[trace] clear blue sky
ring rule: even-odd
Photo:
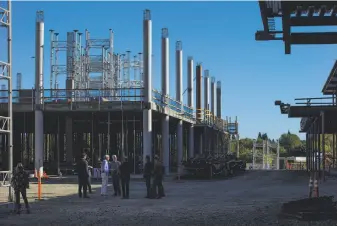
[[[108,37],[108,29],[112,28],[115,33],[115,52],[123,52],[129,49],[134,53],[142,51],[142,26],[143,10],[147,8],[151,10],[153,23],[153,53],[155,57],[154,64],[153,84],[155,88],[160,88],[160,44],[161,28],[168,27],[170,36],[171,65],[170,92],[173,96],[175,92],[174,84],[174,44],[176,40],[182,40],[184,53],[184,87],[186,87],[186,66],[187,56],[193,56],[196,62],[202,62],[204,69],[209,69],[212,75],[222,82],[223,116],[238,116],[241,137],[256,137],[258,132],[267,132],[270,137],[278,138],[280,134],[289,131],[297,133],[299,129],[299,119],[289,119],[285,116],[280,114],[280,109],[274,106],[274,100],[279,99],[285,102],[293,103],[293,99],[297,97],[309,97],[320,96],[321,89],[337,55],[337,46],[293,46],[292,55],[284,55],[284,46],[282,42],[256,42],[254,36],[256,30],[261,29],[262,25],[260,14],[257,2],[123,2],[15,2],[13,4],[13,73],[23,72],[23,88],[31,88],[34,83],[34,60],[29,58],[34,55],[35,35],[35,15],[37,10],[45,10],[45,87],[49,87],[49,29],[58,30],[61,39],[66,39],[66,32],[75,29],[82,31],[87,28],[94,37]]]

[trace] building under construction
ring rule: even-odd
[[[35,89],[21,89],[21,73],[17,80],[18,90],[13,90],[13,163],[21,162],[30,169],[45,169],[52,173],[56,173],[62,170],[70,169],[85,147],[94,167],[105,154],[115,154],[120,158],[127,157],[133,164],[136,173],[141,171],[142,163],[146,155],[154,156],[156,154],[160,157],[167,173],[178,169],[182,161],[197,154],[205,153],[214,154],[227,152],[229,140],[238,138],[238,124],[236,118],[233,122],[221,119],[221,82],[210,76],[210,72],[203,69],[200,63],[195,65],[192,56],[187,59],[187,90],[183,91],[183,53],[182,42],[176,41],[176,60],[175,64],[176,94],[175,98],[169,97],[169,37],[167,28],[162,28],[162,38],[161,75],[162,81],[161,92],[152,88],[152,24],[150,11],[145,9],[143,21],[143,52],[132,57],[130,50],[123,54],[114,54],[114,33],[109,29],[109,37],[105,39],[93,39],[87,29],[84,34],[76,30],[67,33],[65,42],[60,39],[61,35],[51,29],[50,70],[43,69],[43,61],[46,50],[44,48],[44,23],[43,12],[38,10],[36,24]],[[0,134],[0,157],[3,170],[7,169],[10,152],[8,145],[8,134]],[[7,114],[7,96],[3,96],[0,109],[3,115]],[[44,89],[44,75],[50,73],[50,89]],[[182,103],[185,92],[187,96],[187,104]],[[65,89],[61,89],[62,83],[65,84]],[[85,42],[81,43],[84,35]],[[2,92],[7,95],[7,91]],[[66,62],[61,61],[65,58]]]

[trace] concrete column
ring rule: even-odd
[[[43,173],[43,169],[44,139],[44,128],[42,107],[43,101],[43,70],[44,48],[44,15],[42,11],[37,11],[36,29],[35,64],[35,132],[34,136],[35,142],[35,168],[40,174],[41,177]]]
[[[202,119],[201,114],[201,102],[202,96],[201,98],[202,86],[202,68],[201,64],[198,64],[196,67],[196,118],[199,122]]]
[[[211,111],[213,115],[216,115],[216,111],[215,113],[216,107],[216,92],[215,77],[212,77],[211,80]]]
[[[188,98],[187,96],[188,102],[188,106],[193,109],[194,108],[193,97],[193,74],[194,76],[193,69],[193,59],[192,57],[188,57],[187,73],[188,75],[187,90]],[[193,123],[188,125],[188,157],[190,158],[194,157],[194,127]]]
[[[216,116],[219,118],[221,118],[221,81],[217,81],[216,94]]]
[[[325,161],[326,157],[325,144],[325,138],[324,140],[325,136],[325,113],[323,110],[321,113],[321,133],[319,133],[319,135],[322,134],[322,162],[323,160],[322,165],[323,170],[322,173],[323,180],[325,183]]]
[[[152,27],[151,14],[150,10],[144,10],[143,27],[143,74],[144,82],[143,80],[144,88],[144,98],[145,106],[143,112],[143,163],[145,164],[146,157],[148,154],[151,158],[152,152],[152,109],[151,105],[152,99]]]
[[[167,98],[169,94],[169,46],[168,29],[163,27],[162,32],[162,93],[163,101],[166,106],[167,100]],[[164,114],[162,117],[162,127],[161,125],[162,133],[162,148],[163,154],[162,158],[163,160],[163,164],[165,168],[165,174],[168,175],[170,171],[169,164],[170,151],[169,146],[170,148],[169,141],[169,115]]]
[[[35,143],[34,141],[35,147],[35,168],[40,174],[43,173],[43,169],[44,149],[44,129],[43,116],[43,112],[38,110],[35,110],[35,130],[34,137]]]
[[[204,107],[205,111],[206,109],[208,110],[210,109],[209,96],[209,88],[210,86],[209,81],[210,79],[209,74],[209,70],[205,70],[204,75]]]
[[[176,99],[180,104],[181,110],[183,110],[183,106],[182,89],[183,86],[182,77],[183,70],[182,65],[183,52],[182,51],[182,45],[181,41],[177,41],[176,44]],[[182,169],[181,168],[181,162],[183,158],[183,124],[182,120],[179,120],[177,126],[177,156],[178,170]]]
[[[73,121],[71,117],[66,117],[65,124],[66,142],[66,157],[67,163],[73,163]]]

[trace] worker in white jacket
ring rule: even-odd
[[[109,155],[105,155],[105,159],[102,161],[101,168],[101,176],[102,180],[101,195],[103,196],[107,195],[107,190],[109,178],[110,166],[109,158],[110,159]]]

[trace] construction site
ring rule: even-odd
[[[50,174],[48,178],[38,176],[38,182],[33,178],[27,195],[32,207],[32,214],[10,214],[11,188],[3,176],[0,182],[0,225],[7,225],[65,225],[107,225],[112,223],[118,225],[330,225],[336,225],[337,202],[333,201],[337,184],[337,123],[335,119],[337,62],[333,67],[321,92],[329,97],[297,98],[294,106],[279,100],[270,103],[270,108],[279,107],[281,112],[291,118],[301,118],[300,131],[306,134],[304,166],[294,169],[285,168],[286,161],[280,161],[280,140],[253,140],[251,154],[252,164],[244,171],[246,163],[239,158],[239,146],[230,145],[234,142],[239,144],[238,118],[223,117],[222,86],[220,80],[213,77],[212,71],[189,56],[187,62],[183,62],[183,41],[176,41],[174,46],[175,62],[174,76],[171,76],[169,59],[170,51],[168,28],[163,28],[161,36],[161,74],[157,76],[161,78],[160,90],[154,89],[152,83],[154,75],[152,36],[152,19],[150,10],[143,10],[143,52],[135,54],[115,52],[114,36],[119,33],[107,28],[107,39],[97,39],[88,31],[71,30],[66,35],[50,29],[50,51],[44,49],[45,22],[43,11],[36,11],[35,87],[31,89],[25,87],[20,83],[24,73],[17,73],[16,88],[12,89],[12,38],[11,1],[5,8],[0,8],[0,21],[6,30],[7,61],[0,61],[1,94],[0,113],[0,150],[1,174],[11,175],[15,163],[22,162],[26,168]],[[337,44],[336,32],[293,32],[292,27],[337,25],[337,6],[335,2],[259,1],[256,5],[257,17],[261,16],[263,29],[251,34],[253,41],[265,41],[278,40],[284,42],[285,54],[290,54],[292,44]],[[130,176],[130,199],[126,200],[114,196],[108,180],[108,196],[102,196],[100,192],[102,184],[101,178],[93,177],[90,199],[79,198],[77,176],[51,176],[60,172],[68,174],[83,150],[87,150],[90,160],[96,168],[105,154],[116,154],[120,160],[127,157],[133,165],[133,173],[141,175],[145,157],[158,155],[165,169],[164,179],[165,195],[162,199],[145,199],[146,186],[142,177]],[[210,177],[205,180],[191,180],[180,178],[180,169],[188,166],[199,171],[207,165],[218,166],[214,169],[219,171],[234,163],[233,168],[240,168],[237,174],[230,167],[230,174],[222,178]],[[333,147],[331,156],[326,153],[324,134],[333,134]],[[176,95],[171,98],[169,84],[172,77],[175,81]],[[43,60],[50,56],[50,68],[44,68]],[[49,75],[49,88],[43,87]],[[238,9],[227,2],[229,10]],[[186,76],[182,75],[185,63],[187,68]],[[186,79],[187,89],[182,87]]]
[[[164,164],[166,173],[177,172],[182,161],[192,157],[196,154],[217,154],[229,152],[230,141],[238,139],[238,121],[229,117],[222,117],[221,82],[211,75],[210,70],[204,70],[202,64],[194,62],[193,57],[189,57],[187,63],[183,62],[183,47],[181,41],[175,41],[175,73],[170,72],[169,58],[170,54],[169,35],[168,28],[162,28],[161,53],[161,90],[154,89],[152,85],[153,70],[152,53],[152,22],[150,9],[143,12],[143,52],[132,56],[130,51],[123,53],[114,53],[114,35],[119,35],[107,27],[107,38],[93,38],[88,30],[82,32],[75,30],[62,34],[50,29],[50,49],[45,49],[45,23],[52,28],[44,18],[44,12],[39,10],[36,14],[35,78],[35,86],[32,90],[22,87],[22,74],[18,72],[16,88],[12,88],[11,45],[11,36],[10,9],[5,9],[1,20],[8,32],[8,62],[1,62],[1,78],[7,80],[9,85],[2,83],[1,100],[1,123],[2,133],[0,137],[0,160],[2,169],[11,171],[12,165],[22,162],[27,169],[45,171],[49,174],[69,173],[83,150],[87,150],[93,166],[97,167],[104,154],[115,154],[122,159],[126,157],[133,163],[133,173],[140,173],[146,155],[158,155]],[[175,98],[169,95],[169,77],[175,77]],[[50,68],[44,68],[43,59],[50,59]],[[48,76],[50,81],[49,89],[43,85]],[[186,63],[188,74],[183,76],[183,67]],[[183,84],[186,80],[187,90],[183,90]],[[187,104],[182,100],[186,94]]]

